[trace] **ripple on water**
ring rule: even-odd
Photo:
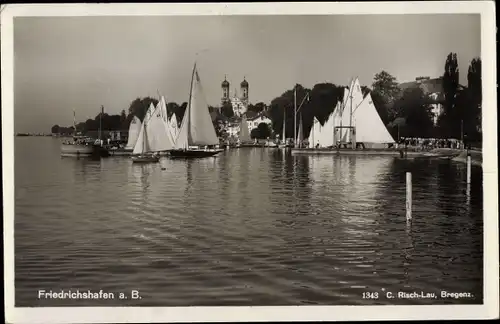
[[[38,300],[35,291],[39,289],[88,289],[114,291],[140,290],[143,299],[136,301],[105,301],[106,305],[174,306],[197,305],[287,305],[412,303],[407,301],[373,301],[360,299],[362,291],[437,290],[470,291],[477,297],[472,300],[431,301],[434,303],[482,303],[482,205],[481,170],[473,169],[475,181],[466,200],[466,185],[459,178],[464,166],[441,161],[409,162],[383,157],[326,157],[293,156],[271,149],[244,149],[225,152],[215,159],[183,161],[162,158],[159,164],[136,166],[127,158],[114,157],[96,162],[59,158],[57,139],[34,138],[29,141],[16,142],[16,197],[15,234],[16,306],[95,305],[92,301],[61,300],[57,301]],[[414,171],[413,196],[413,225],[408,229],[405,219],[405,171]]]

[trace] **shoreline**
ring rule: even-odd
[[[358,149],[355,150],[342,148],[341,149],[319,148],[320,149],[312,148],[301,148],[299,149],[291,148],[292,154],[317,155],[366,155],[393,156],[402,159],[436,158],[447,159],[457,162],[466,163],[467,161],[467,152],[460,149],[442,148],[438,148],[427,151],[419,151],[414,148],[410,148],[405,152],[405,156],[401,157],[401,151],[397,149],[390,149],[384,148],[378,149],[374,148]],[[470,150],[471,158],[471,164],[477,166],[482,166],[482,151]]]

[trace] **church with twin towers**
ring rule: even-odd
[[[247,110],[249,102],[249,85],[244,76],[242,83],[241,81],[240,86],[240,95],[239,97],[236,87],[234,90],[234,94],[232,98],[230,95],[230,84],[227,80],[225,75],[224,80],[221,85],[222,90],[221,107],[225,104],[230,103],[232,106],[235,116],[241,117]]]

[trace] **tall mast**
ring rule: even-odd
[[[186,145],[187,145],[186,149],[189,147],[190,135],[191,134],[190,129],[190,118],[191,102],[193,86],[194,79],[195,75],[196,67],[196,61],[195,61],[192,73],[191,83],[190,88],[190,92],[187,109],[185,117],[186,118],[188,133]]]
[[[350,114],[349,127],[352,127],[352,101],[353,97],[351,92],[350,99]],[[352,128],[350,128],[350,134],[349,138],[352,142]]]
[[[74,115],[73,122],[74,131],[74,135],[75,137],[77,133],[76,130],[76,114],[74,109],[73,111]]]
[[[101,140],[102,124],[102,116],[104,109],[104,108],[101,104],[101,109],[99,121],[99,130],[98,135],[99,141]]]
[[[297,145],[297,130],[296,117],[297,113],[296,100],[296,90],[297,86],[295,84],[294,91],[294,146],[296,149]]]
[[[314,136],[316,124],[315,121],[315,117],[313,117],[313,122],[312,127],[310,132],[312,132],[312,143],[309,143],[310,147],[312,148],[316,147],[315,146]]]
[[[283,130],[283,136],[282,143],[285,143],[286,139],[286,107],[284,110]]]

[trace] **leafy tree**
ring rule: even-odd
[[[221,112],[224,116],[228,118],[232,118],[234,115],[233,107],[232,106],[230,102],[224,102],[221,108]]]
[[[248,118],[246,119],[250,119],[253,118],[257,116],[257,113],[255,111],[249,110],[244,113],[244,115]]]
[[[128,129],[129,124],[127,124],[127,116],[125,110],[122,110],[120,116],[120,128],[123,130]]]
[[[311,92],[311,96],[309,104],[310,113],[307,113],[302,116],[304,124],[303,127],[305,135],[309,134],[312,125],[315,116],[322,125],[327,121],[334,110],[338,102],[342,102],[343,100],[345,87],[329,83],[319,83],[314,86]]]
[[[178,117],[180,112],[180,107],[177,103],[173,102],[169,102],[168,104],[167,102],[167,114],[168,118],[172,118],[173,115],[175,115],[177,119],[178,123],[180,123],[180,118]]]
[[[51,132],[53,134],[58,134],[60,130],[60,126],[58,125],[54,125],[53,127],[52,125]]]
[[[450,53],[447,57],[445,64],[445,70],[443,78],[444,106],[443,104],[444,111],[439,120],[439,125],[441,130],[441,134],[446,137],[451,137],[458,134],[453,130],[458,122],[459,126],[461,122],[458,118],[457,120],[458,114],[453,111],[455,107],[457,94],[459,85],[459,74],[458,61],[456,53]]]
[[[363,97],[366,97],[367,94],[372,92],[372,91],[369,87],[365,86],[361,86],[361,90],[362,90]]]
[[[250,111],[257,113],[260,113],[266,110],[266,105],[262,102],[260,102],[254,105],[251,104],[249,105],[247,110]]]
[[[293,138],[294,134],[294,89],[285,91],[280,97],[278,97],[272,100],[268,110],[269,117],[272,121],[272,130],[278,134],[282,134],[283,128],[283,118],[286,117],[286,134],[287,138]],[[297,129],[298,131],[300,114],[303,116],[303,128],[311,127],[312,123],[312,116],[313,112],[311,109],[311,105],[310,100],[306,100],[308,94],[310,94],[308,98],[312,97],[311,90],[305,88],[299,84],[296,87],[296,99],[297,109],[301,108],[297,115]],[[303,103],[302,107],[299,106]]]
[[[373,103],[380,117],[384,124],[384,125],[388,125],[391,121],[391,117],[395,119],[395,115],[390,116],[390,113],[395,113],[395,109],[390,112],[386,103],[386,102],[380,93],[371,91],[370,94],[372,98]]]
[[[374,76],[374,80],[372,84],[372,97],[377,97],[377,101],[378,105],[376,105],[377,109],[381,111],[385,111],[387,112],[380,115],[386,115],[387,120],[395,120],[397,113],[394,108],[394,102],[400,97],[401,91],[398,85],[397,79],[386,71],[381,71]]]
[[[251,130],[250,137],[253,139],[257,139],[261,138],[260,135],[259,129],[258,128],[254,128]]]
[[[257,138],[262,139],[266,139],[269,137],[271,137],[271,130],[268,124],[264,123],[259,123],[257,129],[260,137]]]
[[[77,124],[76,125],[76,131],[79,132],[85,132],[86,128],[85,130],[85,122],[81,122]]]
[[[158,100],[154,98],[148,97],[144,97],[146,98],[136,98],[130,105],[129,110],[129,114],[135,115],[136,116],[142,121],[143,121],[146,113],[149,108],[152,102],[155,107],[158,103]]]
[[[398,117],[404,119],[404,124],[400,129],[400,136],[411,137],[417,137],[422,136],[427,137],[432,135],[433,131],[433,114],[431,110],[432,108],[428,97],[426,96],[421,88],[415,87],[417,88],[409,88],[404,91],[402,97],[395,102],[395,106],[398,112]]]
[[[99,125],[95,120],[91,119],[87,119],[85,122],[85,131],[94,131],[98,130]]]
[[[176,111],[176,115],[179,125],[180,126],[186,110],[188,105],[188,103],[186,102],[184,102],[179,106],[178,111],[177,113]]]
[[[471,109],[475,110],[473,115],[472,113],[472,119],[475,123],[475,127],[477,132],[481,131],[482,103],[482,66],[480,58],[474,58],[471,62],[468,71],[467,80],[468,78],[468,87],[470,98]]]

